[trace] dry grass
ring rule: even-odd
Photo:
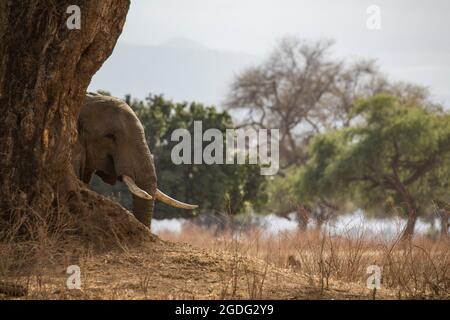
[[[366,287],[368,267],[374,265],[381,269],[381,287],[399,299],[450,299],[450,244],[448,240],[436,241],[417,236],[410,242],[401,242],[399,237],[389,240],[381,236],[367,236],[361,229],[356,234],[348,232],[344,235],[336,236],[329,232],[310,231],[306,232],[287,232],[272,236],[264,235],[263,231],[257,228],[239,232],[222,232],[219,236],[216,230],[209,230],[189,223],[184,225],[180,233],[160,232],[161,239],[185,242],[214,252],[221,251],[229,253],[233,258],[227,278],[222,280],[224,284],[224,294],[233,297],[234,290],[239,273],[244,273],[248,281],[248,298],[260,298],[264,289],[264,273],[257,273],[242,268],[239,262],[245,257],[257,258],[265,262],[267,266],[273,266],[279,268],[288,268],[296,272],[299,277],[305,277],[310,285],[314,286],[322,296],[330,289],[330,282],[349,284],[359,288]],[[377,298],[377,290],[373,290],[372,297]]]
[[[57,275],[65,275],[66,269],[61,266],[82,265],[84,260],[93,255],[93,251],[100,252],[118,248],[124,253],[129,246],[134,246],[140,243],[155,240],[150,232],[129,213],[119,205],[103,197],[83,188],[79,196],[81,201],[66,202],[63,206],[58,200],[42,205],[39,210],[19,201],[6,212],[1,212],[0,217],[0,295],[16,297],[27,296],[32,290],[35,298],[44,299],[49,298],[48,278]],[[102,207],[101,212],[95,212],[95,207]]]
[[[365,235],[363,231],[336,236],[328,232],[301,232],[281,233],[275,236],[266,236],[263,230],[256,228],[240,232],[218,232],[189,224],[184,225],[181,233],[163,232],[160,237],[177,243],[155,240],[138,242],[142,235],[139,224],[131,223],[131,216],[111,207],[110,211],[97,215],[93,213],[82,217],[82,225],[90,230],[73,230],[74,222],[65,215],[42,216],[32,211],[26,211],[9,225],[0,229],[0,297],[23,297],[27,299],[312,299],[368,299],[372,298],[407,299],[448,299],[450,288],[450,246],[448,240],[439,242],[418,236],[411,243]],[[82,291],[68,290],[66,286],[66,268],[70,265],[79,265],[82,271]],[[372,265],[380,266],[382,278],[381,289],[371,291],[366,288],[367,268]],[[94,246],[101,237],[107,240],[100,247]],[[20,230],[25,230],[28,237],[20,239]],[[92,234],[88,239],[79,237],[83,234]]]

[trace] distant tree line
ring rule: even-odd
[[[148,143],[155,157],[159,182],[168,193],[183,201],[200,204],[202,212],[237,214],[247,212],[275,213],[285,217],[294,212],[300,229],[305,229],[313,219],[318,229],[327,221],[360,208],[367,217],[404,217],[407,221],[402,237],[410,238],[419,217],[431,222],[440,218],[442,236],[448,236],[450,212],[449,186],[450,182],[450,117],[443,107],[431,102],[428,88],[407,82],[394,82],[381,72],[373,60],[357,59],[349,61],[331,56],[332,41],[306,41],[296,38],[286,38],[281,40],[267,60],[256,66],[244,70],[233,80],[226,102],[226,111],[220,112],[214,107],[208,107],[198,103],[175,103],[159,95],[151,95],[142,102],[127,95],[126,100],[133,108],[144,125]],[[171,142],[170,135],[177,128],[187,128],[192,134],[194,120],[203,121],[203,129],[216,128],[222,131],[236,126],[280,130],[280,160],[282,169],[276,177],[261,176],[257,165],[174,165],[171,160],[171,151],[176,142]],[[99,191],[117,196],[127,207],[131,202],[123,186],[118,185],[107,190],[97,179],[92,183]],[[156,218],[173,217],[188,214],[157,204]]]
[[[380,72],[374,61],[361,59],[350,62],[334,58],[331,54],[332,41],[306,41],[296,38],[284,38],[278,45],[268,59],[259,65],[248,68],[238,75],[232,85],[227,102],[227,107],[233,115],[237,110],[242,121],[238,125],[260,128],[280,128],[280,153],[283,170],[268,186],[269,199],[265,210],[275,212],[283,217],[295,211],[300,228],[305,228],[310,219],[314,219],[318,228],[326,221],[344,213],[349,213],[360,207],[369,216],[387,217],[398,215],[408,220],[402,237],[408,238],[412,235],[418,216],[430,220],[440,217],[442,234],[447,236],[449,213],[448,208],[449,194],[450,117],[442,107],[431,102],[427,88],[410,83],[389,81],[388,77]]]

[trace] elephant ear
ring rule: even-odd
[[[101,171],[96,171],[95,174],[99,176],[104,182],[110,184],[110,185],[114,185],[116,182],[116,177],[113,175],[106,174],[105,172]]]

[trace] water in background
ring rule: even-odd
[[[354,212],[356,213],[340,216],[322,227],[333,234],[341,235],[345,234],[350,235],[355,235],[364,232],[368,234],[381,234],[384,236],[391,237],[399,234],[407,221],[401,218],[379,219],[366,219],[361,211]],[[294,231],[298,228],[298,224],[293,215],[288,219],[272,214],[267,215],[255,215],[251,217],[251,225],[258,226],[268,235],[276,235],[281,232]],[[183,219],[174,219],[152,220],[152,231],[156,234],[166,231],[176,233],[180,233],[185,223],[194,223],[202,225],[215,225],[210,220],[199,217],[199,221]],[[419,219],[416,225],[415,232],[419,234],[424,234],[430,229],[430,224]],[[314,228],[313,224],[308,227]]]

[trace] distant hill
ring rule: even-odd
[[[196,101],[210,104],[219,105],[223,101],[234,75],[251,65],[258,63],[258,57],[242,53],[222,52],[210,49],[196,42],[181,38],[177,38],[157,46],[143,46],[118,43],[112,55],[94,77],[89,89],[92,91],[101,89],[109,91],[115,96],[122,97],[130,92],[134,97],[145,98],[149,93],[158,94],[163,93],[166,97],[178,101]]]

